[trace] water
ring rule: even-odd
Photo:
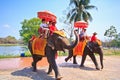
[[[21,55],[19,54],[23,53],[28,50],[25,46],[0,46],[0,55]]]

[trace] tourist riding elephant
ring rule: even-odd
[[[100,69],[99,67],[96,59],[94,53],[98,53],[100,57],[101,69],[103,69],[103,52],[101,48],[98,44],[97,42],[93,42],[89,41],[89,43],[88,41],[84,49],[83,53],[80,67],[84,67],[84,63],[87,55],[89,55],[92,60],[94,63],[97,70],[101,70]],[[73,49],[69,50],[69,56],[66,58],[65,59],[66,63],[72,56],[73,58],[73,64],[77,64],[76,60],[76,56],[73,56]]]
[[[49,36],[47,40],[47,43],[45,47],[45,55],[47,58],[49,65],[49,69],[47,73],[48,74],[50,74],[52,72],[52,68],[54,70],[56,79],[60,79],[61,78],[57,65],[55,60],[55,56],[58,50],[59,51],[64,51],[65,53],[65,49],[69,49],[68,50],[72,49],[77,45],[78,41],[78,36],[76,31],[74,31],[74,33],[76,37],[74,44],[71,45],[66,37],[63,37],[55,33],[52,34],[54,35]],[[36,71],[36,65],[38,61],[42,59],[43,56],[34,54],[32,48],[32,42],[29,42],[28,47],[32,55],[33,59],[32,65],[33,67],[33,71]],[[52,48],[53,46],[54,48],[55,49]]]

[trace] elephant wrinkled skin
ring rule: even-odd
[[[97,61],[94,54],[95,53],[99,54],[100,58],[101,68],[102,70],[103,68],[103,52],[100,46],[95,42],[88,42],[84,49],[83,53],[80,67],[84,67],[84,63],[87,55],[89,55],[95,65],[96,69],[99,70],[100,70],[99,66],[98,65]],[[69,49],[69,54],[67,58],[65,58],[66,63],[71,57],[73,57],[73,64],[77,64],[76,60],[76,56],[73,56],[73,49],[71,49],[70,51]]]
[[[72,49],[77,45],[78,41],[78,36],[76,31],[74,31],[74,33],[76,37],[74,44],[70,45],[69,40],[65,37],[63,37],[59,35],[54,33],[54,34],[48,37],[47,42],[45,49],[45,55],[47,58],[49,65],[49,69],[47,74],[50,74],[52,70],[53,69],[55,73],[55,78],[57,79],[61,79],[61,78],[57,65],[55,60],[55,56],[58,50],[59,51],[64,51],[64,49],[68,49],[68,50]],[[42,59],[43,56],[38,55],[34,54],[33,55],[32,46],[32,42],[29,42],[28,45],[28,47],[32,55],[33,59],[32,65],[33,67],[33,71],[36,71],[37,70],[36,67],[37,62]],[[51,46],[48,45],[50,45],[54,46],[54,48],[53,50]]]

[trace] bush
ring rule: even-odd
[[[65,52],[65,53],[62,51],[58,51],[57,54],[58,52],[58,56],[67,56],[68,54],[68,52]]]
[[[25,57],[31,57],[32,56],[29,50],[25,52]]]

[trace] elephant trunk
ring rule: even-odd
[[[76,38],[73,44],[69,45],[65,45],[64,48],[69,50],[74,48],[78,43],[79,39],[78,41],[78,35],[76,31],[74,31],[75,36]]]

